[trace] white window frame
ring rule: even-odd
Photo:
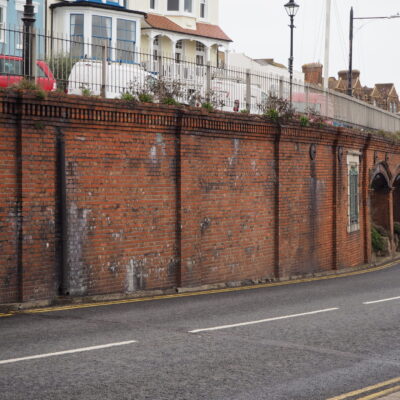
[[[182,0],[178,0],[178,10],[169,10],[168,7],[168,0],[166,0],[166,13],[168,14],[172,14],[181,13],[182,7]]]
[[[168,10],[168,0],[166,0],[166,14],[169,15],[175,15],[177,14],[187,16],[193,16],[195,12],[197,0],[189,0],[192,2],[191,7],[192,10],[189,12],[190,11],[185,11],[185,0],[178,0],[179,2],[179,10]]]
[[[347,153],[347,166],[348,188],[348,215],[347,232],[350,233],[355,232],[360,230],[360,157],[361,153],[356,150],[352,150]],[[356,168],[358,176],[357,209],[358,220],[357,223],[351,223],[350,206],[351,208],[350,190],[351,192],[350,183],[350,172],[352,168]]]
[[[200,0],[200,4],[199,15],[200,19],[205,20],[207,19],[208,15],[208,7],[207,0]],[[204,15],[202,15],[202,8],[204,11]]]

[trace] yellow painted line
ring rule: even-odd
[[[8,317],[13,315],[13,313],[0,313],[0,318],[4,317]]]
[[[43,313],[59,311],[81,309],[99,307],[122,304],[127,304],[151,301],[189,297],[214,294],[252,290],[263,288],[283,286],[316,281],[341,278],[374,272],[389,268],[394,265],[398,264],[400,261],[397,260],[381,266],[368,269],[333,275],[319,277],[298,279],[289,281],[261,284],[231,288],[215,289],[193,292],[181,293],[166,295],[161,295],[149,297],[119,300],[115,300],[111,301],[81,304],[61,306],[49,307],[18,311],[13,312],[12,314],[28,314]]]
[[[396,378],[394,378],[387,381],[383,382],[370,386],[341,395],[336,397],[330,398],[327,400],[344,400],[352,397],[358,395],[371,391],[375,389],[380,389],[383,387],[400,382],[400,377]],[[366,399],[370,397],[365,397],[361,399]],[[371,397],[371,399],[373,398],[377,398],[375,397]],[[377,394],[378,393],[374,393],[373,395]],[[392,388],[391,389],[387,389],[387,390],[391,390]]]
[[[400,386],[397,386],[384,390],[383,391],[374,393],[365,397],[360,398],[357,400],[370,400],[380,398],[383,396],[391,394],[400,391]]]

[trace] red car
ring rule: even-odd
[[[4,55],[0,55],[0,87],[8,87],[21,81],[23,77],[23,61],[22,57]],[[56,81],[48,65],[44,61],[39,60],[35,61],[37,66],[36,71],[36,82],[43,90],[48,91],[56,90]]]

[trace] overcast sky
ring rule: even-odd
[[[243,52],[253,58],[272,58],[286,65],[289,54],[290,38],[289,19],[283,6],[288,0],[220,0],[220,26],[234,41],[231,48],[239,52]],[[399,19],[367,21],[354,21],[354,49],[353,68],[361,70],[361,85],[373,86],[374,83],[395,83],[398,93],[400,93],[400,17]],[[349,13],[352,5],[356,17],[388,16],[400,13],[400,0],[332,0],[330,65],[329,74],[336,77],[339,70],[348,69],[349,27]],[[295,0],[301,6],[295,20],[295,33],[294,68],[300,71],[303,64],[311,62],[324,61],[325,8],[326,0]]]

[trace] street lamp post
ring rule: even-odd
[[[354,17],[354,14],[353,7],[351,7],[350,14],[350,23],[349,46],[349,62],[348,81],[347,95],[351,96],[353,95],[352,82],[352,73],[353,51],[353,34],[354,20],[368,20],[383,19],[387,19],[400,18],[400,14],[399,13],[395,15],[390,16],[378,17]]]
[[[30,79],[34,76],[33,56],[33,28],[36,18],[35,20],[34,6],[31,0],[26,0],[24,7],[24,12],[22,20],[23,22],[23,73],[25,78]]]
[[[293,32],[295,27],[294,24],[294,18],[296,15],[298,11],[299,7],[299,5],[295,3],[295,0],[289,0],[289,2],[284,6],[288,15],[290,18],[290,24],[289,26],[291,31],[290,42],[290,51],[289,66],[290,86],[289,91],[290,89],[290,107],[292,107],[292,95],[293,73]]]

